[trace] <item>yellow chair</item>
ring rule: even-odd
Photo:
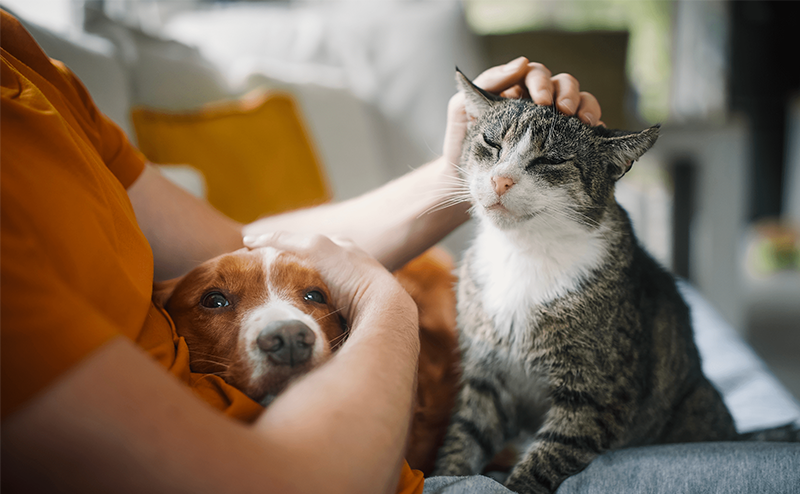
[[[309,206],[329,201],[332,197],[329,185],[293,99],[289,94],[277,92],[258,92],[235,101],[216,103],[190,112],[172,112],[143,108],[133,109],[132,118],[140,149],[151,162],[161,164],[188,164],[200,171],[206,179],[208,201],[221,212],[240,222],[250,222],[261,216]]]

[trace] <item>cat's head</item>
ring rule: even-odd
[[[546,224],[568,222],[592,229],[601,222],[608,207],[613,204],[614,184],[657,140],[659,127],[655,126],[638,133],[612,130],[600,126],[590,127],[577,118],[563,115],[552,106],[539,106],[528,100],[505,99],[482,90],[471,83],[461,72],[457,71],[457,83],[465,95],[465,105],[470,122],[461,159],[462,174],[467,181],[475,215],[502,228],[517,228],[536,217]]]

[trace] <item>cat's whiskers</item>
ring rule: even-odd
[[[455,163],[449,163],[458,171],[462,173],[463,176],[467,176],[468,174],[467,170],[461,166]],[[458,178],[462,180],[464,180],[463,178],[459,177],[452,177],[454,178]]]
[[[562,207],[556,207],[550,208],[550,212],[555,216],[572,221],[586,227],[594,229],[599,226],[599,223],[593,218],[577,210],[572,206],[567,205]]]
[[[437,186],[448,187],[460,187],[465,188],[469,186],[469,181],[465,179],[458,177],[450,177],[441,181]]]
[[[466,196],[470,194],[469,188],[465,186],[457,186],[445,188],[434,189],[427,191],[426,196],[432,193],[432,198],[436,200],[443,199],[448,199],[454,197]]]
[[[463,177],[457,176],[442,177],[441,180],[432,186],[440,188],[429,189],[425,189],[422,193],[444,189],[449,189],[453,187],[462,188],[467,188],[469,185],[469,181]]]
[[[465,184],[450,184],[452,185],[433,189],[429,189],[424,193],[449,192],[461,192],[468,191],[469,187]]]
[[[456,205],[462,203],[466,202],[470,202],[472,196],[466,195],[462,197],[453,197],[438,203],[425,210],[418,215],[417,218],[424,216],[422,215],[433,213]]]
[[[537,214],[534,218],[548,230],[557,231],[563,228],[563,224],[557,220],[560,219],[552,214],[552,210],[545,210]]]
[[[432,199],[436,202],[420,213],[417,218],[422,217],[423,215],[432,213],[471,200],[471,195],[468,181],[459,177],[450,177],[443,180],[442,187],[427,190],[420,194],[428,195],[433,194]]]

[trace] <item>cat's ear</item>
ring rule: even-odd
[[[633,162],[637,160],[654,145],[659,135],[660,123],[640,132],[630,132],[606,129],[601,127],[594,127],[595,131],[603,137],[603,142],[604,153],[609,157],[611,164],[610,172],[616,181],[629,171]]]
[[[500,97],[486,91],[476,86],[456,67],[456,82],[458,89],[464,92],[465,96],[465,106],[468,117],[477,118],[492,107],[495,102],[500,101]]]

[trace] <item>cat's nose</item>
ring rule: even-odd
[[[491,176],[491,182],[494,189],[498,196],[501,196],[507,192],[515,183],[513,179],[507,177],[499,176]]]

